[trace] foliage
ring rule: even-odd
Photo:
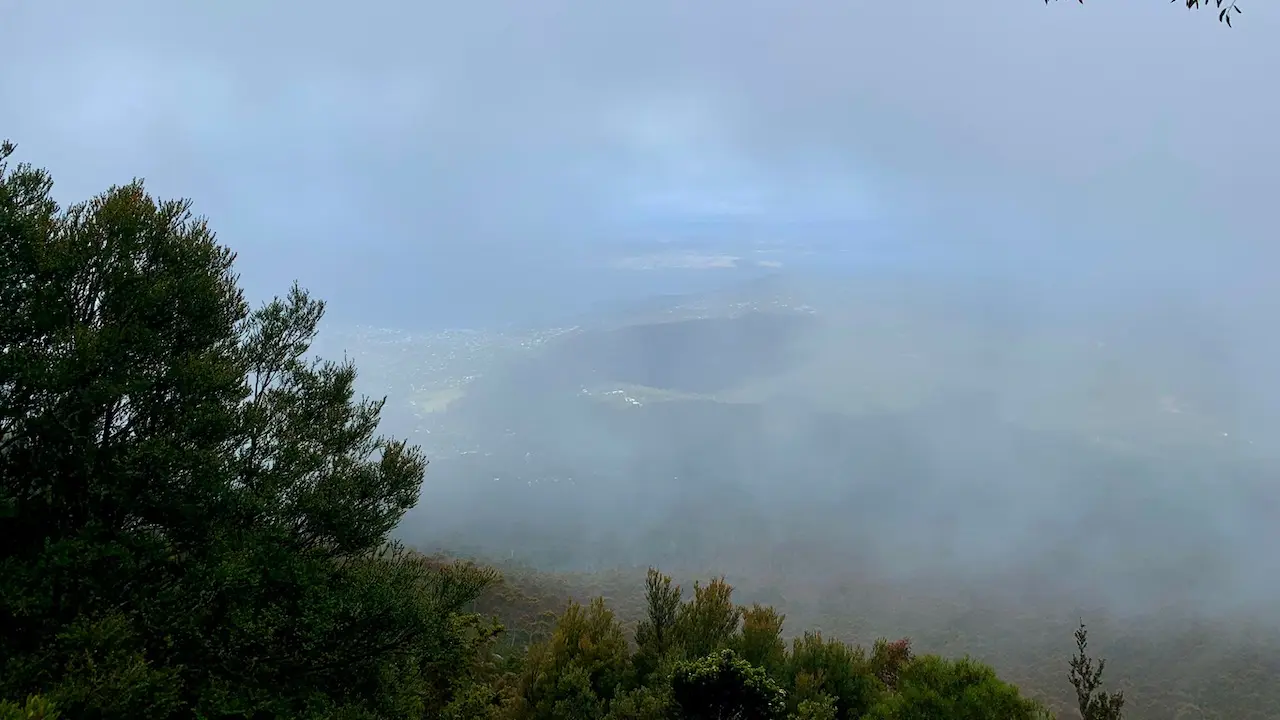
[[[571,602],[548,639],[529,646],[517,698],[504,717],[558,720],[599,718],[642,720],[673,717],[757,717],[820,720],[832,718],[879,718],[885,720],[937,717],[1016,719],[1044,717],[1046,709],[997,677],[993,669],[968,658],[952,661],[933,655],[915,656],[909,639],[874,641],[870,651],[814,632],[805,632],[788,647],[782,642],[782,615],[772,607],[756,604],[748,608],[725,606],[734,591],[721,577],[700,588],[703,592],[681,603],[677,584],[652,568],[646,576],[642,619],[636,625],[634,650],[626,646],[621,624],[599,596],[587,607]],[[705,626],[724,629],[730,617],[744,618],[739,630],[727,635],[722,632],[709,653],[696,657],[686,649],[711,634],[694,631],[692,642],[684,632],[698,623],[673,621],[682,618],[716,618]],[[660,658],[655,668],[644,674],[634,672],[634,666]]]
[[[838,720],[838,712],[834,697],[821,693],[816,696],[805,700],[799,703],[795,712],[788,717],[792,720]]]
[[[626,676],[630,662],[630,653],[625,633],[611,610],[606,607],[602,598],[597,598],[586,607],[572,602],[561,617],[550,639],[529,649],[520,689],[523,710],[518,713],[521,717],[553,719],[600,716]]]
[[[1021,697],[1016,688],[998,679],[992,669],[969,659],[948,660],[930,654],[913,659],[903,667],[897,692],[885,694],[866,716],[871,720],[931,720],[935,718],[953,718],[969,720],[1033,720],[1039,717],[1042,709],[1038,703]]]
[[[60,715],[49,700],[37,695],[32,695],[21,705],[12,701],[0,701],[0,720],[59,720]]]
[[[354,398],[355,366],[304,359],[325,308],[299,288],[251,312],[232,274],[234,258],[184,201],[156,201],[137,180],[63,209],[52,198],[50,176],[27,165],[8,166],[12,143],[0,152],[0,537],[0,697],[44,696],[70,718],[187,717],[193,715],[403,717],[437,714],[472,682],[473,658],[492,642],[497,627],[463,611],[494,578],[494,572],[466,565],[435,566],[387,542],[387,533],[416,501],[426,464],[417,448],[376,434],[382,402]]]
[[[1075,633],[1077,653],[1070,661],[1070,670],[1068,678],[1076,693],[1078,707],[1082,720],[1119,720],[1123,717],[1124,698],[1122,690],[1107,694],[1101,689],[1103,672],[1105,667],[1105,659],[1099,659],[1096,663],[1087,653],[1087,628],[1082,621]]]
[[[605,720],[668,720],[671,713],[671,701],[669,688],[659,683],[657,688],[641,686],[620,695],[611,704]]]
[[[1064,643],[1079,625],[1075,607],[982,595],[964,597],[903,594],[899,586],[862,577],[854,568],[823,583],[786,581],[763,567],[757,575],[737,570],[734,596],[754,601],[770,600],[788,611],[783,635],[788,647],[804,628],[821,627],[823,635],[851,642],[911,629],[912,651],[952,657],[968,653],[997,669],[999,676],[1044,702],[1063,718],[1077,717],[1075,691],[1064,679],[1066,668]],[[1280,684],[1273,682],[1280,670],[1280,633],[1264,620],[1198,618],[1191,622],[1163,616],[1129,616],[1122,619],[1100,615],[1090,619],[1090,636],[1106,637],[1113,648],[1107,667],[1108,681],[1125,687],[1125,717],[1139,719],[1199,717],[1264,720],[1280,717]],[[500,616],[509,629],[502,642],[518,637],[541,636],[515,645],[520,648],[549,636],[557,613],[572,599],[585,602],[604,595],[625,628],[634,628],[645,616],[646,569],[551,573],[510,561],[499,561],[503,584],[487,590],[485,612]],[[695,578],[720,574],[700,567],[670,573],[680,585],[691,586]],[[793,678],[777,677],[794,703]],[[874,660],[874,648],[868,647],[868,662]],[[503,605],[506,596],[515,606]]]
[[[869,663],[872,672],[890,691],[898,688],[902,670],[913,658],[910,639],[906,638],[891,642],[881,637],[874,642]]]
[[[786,661],[786,646],[782,638],[783,627],[785,616],[772,607],[756,603],[742,611],[742,625],[739,634],[732,639],[730,645],[741,657],[752,664],[764,669],[774,677],[779,677],[783,671]]]
[[[731,650],[722,650],[695,661],[688,661],[677,667],[672,680],[672,697],[679,716],[688,720],[768,720],[781,717],[785,707],[785,692],[761,669],[740,658]]]
[[[883,686],[876,676],[863,648],[851,646],[836,639],[825,639],[820,632],[807,632],[794,641],[787,665],[787,675],[791,680],[790,692],[795,703],[825,695],[834,699],[840,717],[859,717],[867,711],[884,690]]]
[[[733,588],[721,577],[712,580],[705,586],[695,582],[694,595],[691,601],[683,604],[677,614],[676,627],[680,642],[688,658],[701,658],[721,648],[727,647],[737,628],[743,611],[732,603]]]
[[[663,574],[650,567],[646,577],[645,605],[646,617],[638,623],[635,632],[635,640],[637,647],[635,662],[638,677],[642,681],[659,667],[661,662],[671,657],[678,649],[678,622],[681,606],[681,588],[677,585],[673,586],[671,577]]]

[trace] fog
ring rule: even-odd
[[[1121,616],[1177,611],[1219,617],[1270,615],[1280,592],[1276,582],[1277,445],[1268,407],[1239,383],[1232,348],[1214,338],[1215,325],[1188,314],[1174,328],[1155,309],[1113,303],[1105,316],[1065,303],[1032,303],[1025,295],[947,283],[942,290],[864,279],[852,289],[815,292],[833,279],[795,273],[724,295],[692,295],[687,314],[661,313],[657,321],[622,312],[509,355],[442,410],[419,412],[411,423],[428,448],[439,448],[423,502],[401,531],[412,541],[515,559],[559,570],[654,564],[670,568],[712,569],[802,588],[853,580],[893,583],[946,595],[970,588],[988,598],[1065,608],[1100,607]],[[811,314],[762,313],[776,296],[806,293]],[[407,365],[385,376],[415,377]]]
[[[357,358],[367,392],[389,395],[385,428],[423,443],[433,460],[421,502],[399,531],[413,542],[570,568],[681,563],[810,584],[852,578],[988,592],[1018,600],[1100,605],[1120,615],[1173,608],[1211,615],[1266,614],[1280,598],[1280,484],[1276,250],[1280,101],[1268,90],[1280,65],[1280,9],[1250,1],[1232,29],[1168,3],[915,2],[538,2],[192,3],[13,1],[0,5],[0,134],[18,143],[18,158],[50,169],[60,199],[76,200],[141,175],[156,194],[189,197],[234,251],[246,290],[259,301],[297,281],[330,303],[329,329],[318,350]],[[631,407],[615,407],[607,393],[648,392]]]

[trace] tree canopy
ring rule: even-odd
[[[354,397],[355,366],[305,358],[325,307],[296,286],[287,296],[250,311],[233,275],[233,257],[185,201],[156,201],[137,180],[63,209],[51,198],[52,178],[28,165],[8,165],[15,147],[7,142],[0,151],[0,502],[0,698],[41,693],[72,717],[311,716],[390,717],[446,706],[457,689],[447,672],[493,632],[461,610],[493,577],[473,567],[432,565],[387,542],[387,533],[416,501],[426,463],[419,450],[376,433],[381,402]]]

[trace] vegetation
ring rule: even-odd
[[[782,617],[771,608],[755,605],[748,609],[732,604],[732,588],[720,578],[696,587],[692,597],[685,599],[669,577],[651,569],[648,574],[645,615],[636,626],[633,643],[628,644],[623,624],[599,597],[586,606],[571,601],[546,638],[531,644],[521,666],[507,682],[506,705],[496,700],[505,694],[495,693],[494,717],[556,720],[578,718],[871,718],[897,719],[943,717],[1002,718],[1038,718],[1047,713],[1042,705],[996,677],[992,669],[971,659],[950,660],[934,655],[913,655],[909,641],[877,641],[870,651],[808,631],[787,646],[782,637]]]
[[[491,567],[410,553],[387,535],[417,499],[427,462],[415,447],[377,434],[382,403],[354,397],[355,366],[305,358],[325,307],[300,289],[251,311],[232,274],[234,257],[184,202],[156,202],[137,181],[63,209],[52,198],[50,176],[28,165],[8,166],[14,147],[5,142],[0,156],[0,538],[0,718],[443,718],[450,719],[865,718],[906,720],[943,717],[1002,720],[1043,717],[1047,710],[978,660],[914,653],[909,641],[878,640],[869,650],[811,630],[785,642],[782,613],[767,604],[738,605],[724,577],[694,585],[691,598],[657,569],[647,573],[642,611],[630,627],[604,599],[568,603],[554,616],[509,591]],[[1088,657],[1083,625],[1069,672],[1086,720],[1119,718],[1124,698],[1101,689],[1103,664]],[[509,632],[493,616],[516,613]]]
[[[1218,21],[1223,22],[1230,27],[1232,15],[1242,13],[1235,0],[1183,0],[1188,9],[1212,8],[1218,10]],[[1084,0],[1077,0],[1080,4],[1084,4]],[[1180,0],[1171,0],[1171,3],[1176,3]],[[1047,5],[1049,0],[1044,0]]]
[[[820,632],[823,638],[862,642],[871,656],[886,656],[874,645],[900,643],[871,642],[878,636],[912,635],[907,647],[914,655],[970,656],[995,669],[999,677],[1042,702],[1060,718],[1079,718],[1077,690],[1069,680],[1070,668],[1064,649],[1079,626],[1078,614],[1057,615],[1038,608],[958,597],[953,605],[913,598],[894,586],[868,587],[856,592],[840,592],[833,588],[784,587],[783,598],[766,591],[759,578],[736,576],[733,599],[744,612],[737,639],[728,648],[779,677],[776,661],[756,660],[745,647],[744,636],[755,636],[755,647],[769,647],[768,637],[778,638],[775,650],[766,650],[766,656],[790,658],[796,640]],[[1235,621],[1211,621],[1189,617],[1114,617],[1096,609],[1090,611],[1088,654],[1107,656],[1105,691],[1123,688],[1125,718],[1210,718],[1226,720],[1261,720],[1276,717],[1280,702],[1275,649],[1280,642],[1275,632]],[[503,577],[483,592],[473,609],[499,618],[507,630],[495,643],[499,654],[511,655],[551,638],[558,615],[571,601],[584,606],[602,595],[626,632],[637,640],[651,612],[645,569],[568,573],[551,573],[505,562],[498,565]],[[787,609],[786,625],[779,634],[752,633],[751,606],[772,601]],[[826,606],[814,607],[801,596],[811,591],[829,597]],[[677,576],[686,587],[686,594],[698,571]],[[633,664],[647,663],[636,648]],[[890,685],[889,673],[874,672]]]
[[[0,699],[41,695],[68,718],[259,717],[434,717],[469,696],[480,672],[471,662],[497,631],[492,624],[462,611],[496,575],[469,564],[432,565],[387,542],[386,534],[416,500],[426,462],[414,447],[377,435],[380,403],[353,399],[354,366],[303,359],[324,307],[299,289],[250,313],[232,273],[233,257],[183,202],[156,202],[137,181],[61,210],[52,198],[50,176],[27,165],[7,166],[14,147],[0,148],[0,507]],[[4,712],[47,715],[40,704]]]

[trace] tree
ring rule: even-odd
[[[866,716],[870,720],[932,720],[936,718],[965,718],[971,720],[1036,720],[1043,716],[1043,707],[1035,701],[1021,697],[1016,687],[1001,681],[990,667],[968,659],[953,660],[928,655],[914,658],[903,667],[896,692],[885,694]]]
[[[680,606],[676,621],[676,626],[679,643],[690,658],[700,658],[728,646],[740,622],[742,610],[732,603],[733,587],[721,577],[713,579],[705,586],[695,582],[693,598]]]
[[[786,646],[782,639],[782,633],[785,615],[778,613],[772,606],[763,606],[757,603],[742,609],[742,626],[740,632],[731,643],[731,647],[750,663],[764,669],[774,677],[781,676],[786,660]]]
[[[884,638],[880,638],[875,641],[869,661],[870,667],[875,676],[890,690],[896,690],[903,667],[912,660],[914,656],[911,647],[910,640],[906,638],[891,642]]]
[[[839,717],[861,717],[883,692],[884,687],[877,677],[864,649],[852,646],[834,638],[824,638],[820,632],[806,632],[793,640],[791,653],[787,659],[786,674],[790,681],[790,701],[797,704],[809,699],[820,700],[824,695],[832,698],[836,704]]]
[[[789,716],[789,720],[835,720],[839,717],[835,699],[828,695],[820,694],[819,695],[798,703],[796,712]]]
[[[646,617],[637,624],[635,632],[637,651],[635,655],[635,666],[638,678],[642,682],[677,651],[677,625],[681,604],[681,587],[672,583],[672,577],[660,573],[656,568],[648,568],[645,591]]]
[[[251,313],[233,275],[234,258],[185,201],[156,201],[137,180],[62,210],[52,198],[52,178],[26,164],[8,166],[15,147],[6,141],[0,151],[0,538],[0,699],[42,694],[67,717],[102,718],[236,715],[409,717],[439,711],[467,681],[468,661],[497,629],[461,611],[495,576],[477,567],[435,565],[389,544],[386,534],[416,501],[426,464],[417,448],[376,434],[382,402],[354,398],[355,366],[305,359],[325,307],[299,288]]]
[[[672,679],[672,697],[680,717],[689,720],[771,720],[782,717],[785,707],[785,694],[762,669],[754,666],[739,657],[731,650],[722,650],[697,660],[684,662],[677,667]]]
[[[1087,628],[1082,621],[1074,634],[1077,646],[1077,652],[1070,662],[1069,680],[1076,692],[1078,708],[1082,720],[1121,720],[1125,701],[1122,690],[1109,694],[1102,690],[1102,677],[1105,666],[1105,659],[1099,659],[1095,665],[1094,661],[1087,653]]]
[[[572,602],[560,618],[550,639],[529,649],[520,693],[524,708],[518,715],[541,720],[571,720],[575,718],[599,717],[627,675],[630,658],[626,635],[613,612],[605,606],[603,598],[596,598],[586,607]]]
[[[1224,22],[1229,27],[1232,25],[1231,18],[1233,14],[1240,14],[1241,11],[1237,4],[1236,0],[1182,0],[1188,9],[1212,8],[1218,10],[1218,22]],[[1080,4],[1084,4],[1084,0],[1077,0]],[[1176,3],[1180,0],[1171,0],[1171,3]],[[1045,0],[1046,6],[1050,0]]]

